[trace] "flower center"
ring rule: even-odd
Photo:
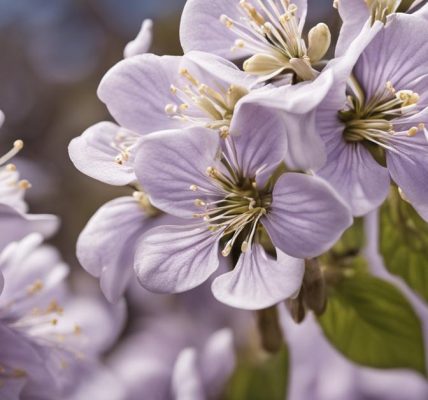
[[[308,49],[302,37],[303,23],[297,15],[298,7],[289,0],[241,0],[238,7],[241,16],[237,21],[225,15],[221,16],[220,21],[238,37],[231,50],[244,49],[255,55],[244,62],[244,70],[255,75],[266,75],[269,79],[287,70],[293,70],[301,80],[312,80],[315,76],[310,64],[320,60],[325,54],[330,44],[330,33],[326,24],[320,24],[311,31]]]
[[[399,119],[410,116],[416,113],[416,109],[419,99],[419,95],[411,90],[404,90],[396,91],[391,82],[387,82],[383,91],[375,95],[370,99],[366,99],[365,93],[355,78],[352,77],[349,84],[350,94],[347,99],[347,107],[339,112],[339,118],[345,126],[343,134],[346,142],[359,142],[366,141],[374,143],[388,149],[388,143],[393,136],[401,123],[406,122]],[[416,135],[419,131],[425,129],[422,123],[407,130],[407,135],[411,137]]]
[[[235,160],[230,158],[227,150],[221,153],[221,165],[222,171],[214,167],[208,167],[206,172],[214,187],[209,189],[203,188],[196,185],[191,185],[190,190],[200,193],[202,197],[195,199],[195,205],[202,208],[202,212],[194,214],[194,218],[201,218],[209,225],[209,229],[215,232],[220,230],[223,238],[227,240],[222,252],[223,256],[228,256],[237,242],[242,252],[246,252],[251,246],[258,228],[260,219],[267,213],[272,201],[271,193],[258,189],[255,177],[244,177],[241,172]],[[229,144],[229,149],[233,148],[233,140],[230,136],[225,139]]]
[[[115,158],[115,162],[120,165],[124,165],[126,163],[130,160],[132,156],[132,152],[138,141],[141,136],[135,133],[129,131],[125,132],[120,130],[116,135],[110,145],[114,149],[119,152]]]
[[[235,85],[230,85],[227,89],[220,87],[215,89],[201,82],[186,69],[181,69],[179,73],[185,80],[186,84],[182,87],[171,85],[171,93],[177,97],[177,103],[166,104],[165,111],[170,117],[199,125],[211,129],[226,130],[230,125],[234,110],[236,105],[241,98],[248,94],[248,89]]]

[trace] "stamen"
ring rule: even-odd
[[[24,146],[24,142],[21,140],[16,140],[13,145],[13,148],[8,152],[4,155],[0,157],[0,166],[4,165],[4,164],[10,160],[18,153],[22,150]]]

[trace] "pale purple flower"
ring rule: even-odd
[[[307,45],[302,36],[307,10],[307,0],[287,0],[187,0],[183,13],[180,28],[180,39],[185,53],[194,50],[201,50],[208,51],[229,59],[247,58],[242,66],[246,72],[259,76],[261,80],[267,80],[287,72],[294,72],[300,80],[312,80],[317,73],[312,66],[316,64],[323,58],[329,47],[331,38],[329,28],[324,24],[319,24],[310,31]]]
[[[379,206],[385,199],[388,193],[391,179],[401,188],[404,197],[409,200],[423,218],[428,219],[428,144],[425,125],[428,121],[427,75],[425,69],[428,47],[425,37],[428,33],[426,21],[414,15],[396,14],[389,17],[389,22],[383,30],[381,24],[373,27],[370,34],[366,37],[368,45],[359,57],[355,51],[348,53],[336,65],[336,82],[317,111],[317,124],[319,132],[326,144],[328,163],[316,173],[329,181],[350,206],[354,215],[363,215]],[[361,35],[350,48],[361,47]],[[379,163],[373,156],[378,156]],[[377,32],[374,39],[370,38]]]
[[[89,176],[112,185],[124,185],[135,181],[133,162],[139,141],[144,135],[161,130],[170,129],[180,129],[197,126],[202,126],[221,131],[239,131],[239,109],[247,102],[248,94],[256,85],[256,79],[241,71],[232,63],[214,55],[200,52],[192,52],[182,57],[145,54],[129,58],[120,62],[105,75],[98,89],[98,96],[104,102],[119,125],[108,122],[101,122],[91,127],[80,136],[71,142],[69,148],[70,157],[77,168]]]
[[[51,236],[58,229],[58,218],[52,215],[37,215],[25,214],[28,208],[24,198],[25,192],[30,186],[29,182],[25,180],[21,180],[19,173],[14,164],[10,163],[13,157],[22,149],[24,144],[21,140],[16,140],[10,150],[4,154],[0,156],[0,251],[10,242],[21,239],[30,233],[34,232],[38,232],[42,234],[46,237]],[[4,121],[4,115],[0,110],[0,128]]]
[[[244,118],[240,126],[242,135],[222,137],[207,128],[194,128],[183,131],[169,130],[146,136],[142,141],[136,160],[136,174],[154,206],[172,215],[196,222],[190,226],[163,226],[147,232],[137,248],[135,268],[141,284],[148,289],[159,292],[182,292],[200,285],[218,268],[220,241],[224,241],[222,254],[227,257],[232,251],[243,251],[234,270],[215,279],[212,286],[213,294],[222,302],[239,308],[250,309],[264,308],[296,294],[300,288],[304,270],[303,258],[318,256],[332,246],[352,221],[349,211],[330,186],[320,179],[302,174],[288,173],[273,177],[287,154],[287,139],[283,132],[283,120],[267,110],[255,111]],[[267,235],[276,249],[276,256],[268,255],[260,241],[260,235]]]
[[[78,382],[96,361],[99,354],[111,346],[121,328],[123,321],[123,304],[114,309],[94,299],[82,297],[76,298],[70,294],[64,280],[68,273],[68,268],[61,260],[56,250],[49,246],[41,246],[42,238],[39,234],[31,234],[20,242],[12,243],[0,254],[0,270],[4,278],[4,283],[0,297],[0,366],[0,398],[19,398],[14,395],[19,393],[21,398],[34,398],[53,399],[64,398],[74,391]]]
[[[337,7],[342,20],[342,25],[336,48],[336,56],[342,56],[346,51],[351,42],[357,37],[363,28],[367,21],[373,22],[375,20],[386,22],[388,16],[398,11],[401,0],[373,0],[369,2],[365,0],[334,0],[335,7]],[[428,6],[425,0],[414,0],[407,12],[414,13],[419,16],[428,17]]]
[[[146,53],[148,52],[152,44],[153,36],[153,23],[151,19],[147,19],[143,21],[143,22],[140,30],[138,34],[135,39],[129,42],[126,46],[124,50],[124,58],[126,58]]]

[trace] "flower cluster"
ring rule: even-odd
[[[156,292],[175,293],[189,290],[205,282],[218,267],[220,257],[232,258],[232,270],[217,277],[211,285],[215,297],[223,303],[243,309],[262,309],[299,295],[305,271],[304,260],[317,257],[329,250],[352,223],[352,217],[364,215],[380,206],[386,198],[392,180],[400,189],[403,199],[410,202],[424,219],[428,219],[427,110],[425,62],[425,6],[413,4],[405,10],[399,1],[339,1],[335,3],[343,20],[335,58],[324,59],[332,42],[328,25],[318,24],[304,36],[307,1],[271,0],[250,1],[188,0],[182,16],[180,35],[184,56],[159,56],[147,53],[151,37],[151,23],[145,22],[137,39],[126,47],[125,58],[108,72],[99,86],[98,94],[118,123],[100,122],[70,143],[70,155],[77,168],[92,177],[112,185],[130,185],[134,190],[133,196],[115,200],[103,206],[91,220],[79,238],[77,254],[84,268],[101,279],[101,286],[108,299],[115,301],[120,298],[135,273],[142,286]]]

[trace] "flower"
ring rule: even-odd
[[[301,258],[318,256],[330,247],[351,223],[352,219],[347,208],[331,188],[321,179],[302,174],[292,173],[281,174],[281,165],[287,151],[287,141],[282,129],[282,119],[265,110],[248,114],[240,127],[242,135],[222,137],[207,128],[194,128],[183,131],[169,130],[146,136],[142,141],[135,163],[137,176],[154,206],[177,217],[201,221],[187,226],[164,226],[153,229],[146,233],[137,248],[135,267],[140,283],[150,290],[160,292],[182,292],[200,285],[219,267],[218,250],[222,240],[224,244],[222,254],[227,256],[233,252],[242,253],[234,270],[215,279],[212,286],[213,294],[222,302],[239,308],[252,309],[265,308],[299,292],[304,270],[304,262]],[[276,257],[269,256],[260,241],[263,236],[276,247]]]
[[[125,185],[135,180],[133,162],[141,137],[152,132],[168,129],[180,129],[196,126],[203,126],[224,132],[239,130],[239,110],[246,102],[248,93],[256,86],[256,80],[239,70],[235,65],[217,56],[200,52],[192,52],[182,57],[165,56],[161,57],[151,54],[140,55],[123,60],[110,70],[103,79],[98,90],[98,94],[120,126],[107,122],[101,122],[91,127],[80,136],[71,142],[69,148],[70,157],[77,168],[89,176],[112,185]]]
[[[316,173],[328,180],[343,197],[350,206],[354,215],[363,215],[379,206],[386,198],[389,188],[391,178],[401,189],[405,198],[409,200],[423,218],[428,219],[427,162],[428,145],[425,127],[428,115],[427,78],[423,68],[427,44],[422,38],[426,28],[424,20],[413,15],[397,14],[389,17],[389,22],[384,29],[375,28],[374,32],[379,31],[357,59],[354,53],[347,61],[347,68],[342,68],[341,72],[336,74],[336,81],[326,99],[319,107],[317,113],[317,122],[320,134],[325,141],[328,159],[326,165]]]
[[[124,58],[126,58],[141,54],[147,53],[152,45],[153,34],[152,32],[153,28],[153,24],[152,20],[147,19],[143,21],[140,31],[135,39],[127,44],[124,50]]]
[[[185,53],[194,50],[202,50],[211,52],[230,59],[247,58],[243,67],[246,72],[260,76],[261,80],[267,80],[286,72],[292,72],[301,80],[312,80],[318,73],[311,67],[318,63],[325,55],[330,45],[331,37],[328,27],[324,24],[318,24],[309,33],[307,46],[302,36],[307,10],[307,0],[297,0],[293,2],[289,0],[216,0],[211,1],[199,0],[188,0],[183,11],[180,29],[180,39]],[[206,26],[212,28],[207,31]]]
[[[0,297],[0,335],[2,345],[0,351],[0,398],[14,398],[30,396],[55,400],[71,394],[87,369],[91,369],[99,354],[110,346],[120,330],[123,322],[123,303],[114,310],[89,298],[71,296],[64,281],[68,273],[68,268],[61,260],[56,250],[49,246],[41,246],[42,238],[40,234],[32,234],[22,240],[11,244],[0,254],[0,270],[5,278]]]
[[[426,4],[420,7],[424,0],[416,0],[411,2],[398,0],[373,0],[369,1],[361,0],[335,0],[334,5],[338,10],[343,22],[336,47],[336,56],[342,56],[352,41],[356,38],[363,28],[367,21],[373,22],[377,20],[386,23],[388,19],[387,17],[397,12],[403,12],[414,13],[421,17],[427,15],[428,7]]]
[[[25,191],[31,186],[27,180],[20,180],[19,174],[14,164],[8,162],[25,146],[21,140],[16,140],[13,145],[12,149],[0,157],[0,251],[8,244],[13,241],[22,239],[25,236],[32,232],[38,232],[48,237],[55,233],[58,227],[58,218],[52,215],[33,215],[25,213],[28,207],[24,200]],[[0,127],[4,120],[4,115],[0,110]]]

